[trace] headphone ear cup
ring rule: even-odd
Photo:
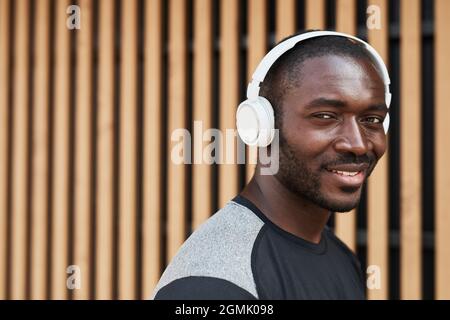
[[[265,147],[271,144],[273,140],[274,136],[275,122],[274,111],[272,106],[270,102],[264,97],[258,96],[258,103],[260,106],[259,110],[260,115],[259,120],[260,118],[260,126],[258,142],[258,147]]]
[[[236,112],[236,126],[239,135],[242,141],[247,145],[256,145],[257,143],[259,132],[259,123],[257,113],[256,111],[257,107],[255,104],[255,101],[246,100],[240,104]]]
[[[274,135],[274,114],[273,109],[269,101],[263,97],[257,97],[256,99],[246,100],[239,105],[236,114],[236,125],[239,135],[244,143],[251,146],[257,145],[260,147],[266,147],[272,142]]]
[[[385,118],[383,122],[383,126],[385,134],[389,133],[388,132],[389,127],[390,123],[390,118],[389,113],[387,113]]]

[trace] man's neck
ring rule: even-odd
[[[270,175],[259,175],[257,172],[241,193],[241,195],[254,203],[271,221],[284,230],[313,243],[319,243],[320,241],[322,232],[330,216],[330,211],[318,206],[307,199],[300,197],[293,193],[278,181],[277,177]]]

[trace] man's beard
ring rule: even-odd
[[[360,196],[352,201],[343,202],[325,197],[321,190],[321,172],[310,170],[303,159],[299,158],[280,132],[279,157],[279,161],[280,165],[279,170],[275,177],[289,190],[300,198],[304,198],[317,205],[333,212],[347,212],[357,207],[360,200]],[[340,191],[351,193],[358,192],[359,187],[355,188],[351,187]],[[363,183],[362,190],[366,182],[367,178]],[[353,161],[346,161],[347,164]]]

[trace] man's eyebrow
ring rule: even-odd
[[[341,100],[334,99],[330,99],[321,97],[313,100],[307,104],[306,104],[305,108],[307,109],[311,109],[322,106],[329,106],[333,107],[340,108],[347,106],[346,102]],[[385,103],[381,103],[377,104],[373,104],[367,107],[364,111],[381,111],[388,112],[388,109]]]
[[[366,107],[366,111],[383,111],[387,113],[388,111],[388,109],[385,103],[380,103],[382,104],[378,104],[370,105],[367,109]]]
[[[331,99],[320,97],[322,98],[318,98],[311,101],[304,107],[310,109],[317,107],[327,105],[325,106],[340,107],[345,107],[346,105],[346,103],[344,101],[335,99]]]

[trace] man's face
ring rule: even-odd
[[[346,212],[356,207],[359,202],[363,185],[386,149],[386,138],[382,124],[387,112],[383,82],[373,65],[369,61],[331,55],[308,59],[301,66],[302,78],[299,85],[287,92],[284,98],[282,108],[282,127],[280,131],[280,167],[276,176],[279,181],[298,196],[305,198],[322,207],[335,212]]]

